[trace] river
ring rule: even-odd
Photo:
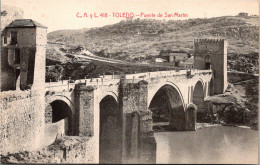
[[[206,164],[219,163],[217,164],[226,163],[224,164],[234,163],[245,164],[243,163],[258,164],[258,131],[252,130],[245,128],[220,126],[218,127],[203,128],[196,131],[170,132],[156,132],[155,134],[157,145],[157,163],[174,163],[178,164],[183,163],[197,163]]]

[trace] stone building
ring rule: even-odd
[[[191,69],[194,68],[194,58],[192,57],[185,60],[186,61],[181,61],[179,64],[180,67],[187,68]]]
[[[166,61],[170,63],[174,63],[175,66],[179,66],[180,62],[186,61],[188,58],[188,54],[184,52],[176,51],[164,51],[161,53],[161,57],[165,59]]]
[[[155,61],[157,63],[167,62],[167,60],[163,58],[155,58],[154,62]]]
[[[1,91],[30,88],[33,84],[36,86],[40,85],[44,85],[45,81],[45,58],[47,38],[47,27],[46,27],[35,21],[30,19],[17,19],[10,24],[3,30],[2,35],[1,43],[2,47],[1,52]]]
[[[241,12],[237,15],[239,16],[243,16],[244,17],[248,16],[248,13]]]

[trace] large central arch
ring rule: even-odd
[[[174,86],[167,84],[161,87],[155,94],[152,99],[150,103],[149,108],[153,113],[153,119],[154,123],[161,122],[169,122],[169,128],[172,130],[184,130],[185,128],[185,113],[182,98],[180,94]]]
[[[122,151],[122,120],[121,115],[118,104],[114,97],[110,95],[106,95],[100,102],[100,127],[99,148],[99,163],[121,163]]]

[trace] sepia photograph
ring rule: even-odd
[[[259,0],[1,0],[1,8],[0,117],[0,164],[258,164],[259,124]]]

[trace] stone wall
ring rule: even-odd
[[[0,100],[1,101],[0,118],[1,118],[0,123],[0,153],[12,152],[24,150],[33,150],[37,149],[43,145],[43,138],[44,116],[44,97],[33,91],[28,90],[26,91],[14,91],[2,92]]]

